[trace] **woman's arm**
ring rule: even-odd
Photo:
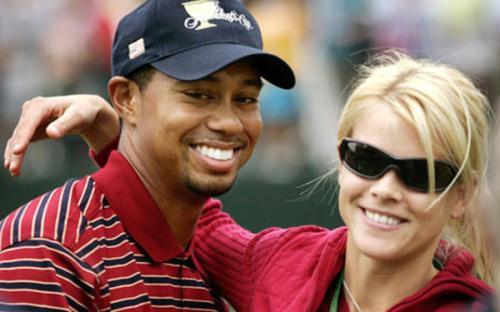
[[[238,312],[248,310],[261,277],[264,273],[269,260],[280,247],[283,238],[287,231],[280,228],[268,228],[256,234],[249,231],[238,224],[232,219],[230,215],[222,211],[222,205],[220,201],[215,199],[209,199],[205,204],[200,220],[198,221],[194,241],[194,249],[195,259],[200,265],[210,280]]]
[[[21,116],[10,138],[7,142],[4,153],[4,167],[8,169],[14,177],[20,174],[24,158],[30,143],[39,140],[48,138],[57,139],[69,134],[81,135],[89,146],[97,153],[101,152],[119,135],[120,127],[118,115],[108,102],[99,96],[93,95],[69,95],[71,96],[37,97],[28,101],[23,104]]]

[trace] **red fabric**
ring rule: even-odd
[[[206,204],[199,222],[192,246],[194,250],[193,259],[202,273],[206,275],[220,291],[223,296],[239,311],[328,311],[333,291],[329,291],[332,282],[344,267],[347,229],[343,227],[331,230],[315,226],[303,226],[286,229],[270,228],[256,234],[250,232],[235,223],[228,214],[221,212],[222,205],[218,200],[210,199]],[[440,259],[445,266],[426,287],[392,307],[389,312],[412,311],[464,311],[482,311],[485,305],[481,299],[492,294],[492,288],[470,274],[474,261],[473,256],[465,250],[449,246],[444,242],[440,242],[439,251],[447,250],[448,259]],[[110,153],[117,143],[116,139],[102,153],[93,157],[101,165],[105,164]],[[342,292],[340,300],[339,312],[347,312],[349,307]]]
[[[89,155],[94,162],[95,162],[97,166],[101,167],[101,168],[105,166],[112,151],[116,149],[118,145],[119,139],[119,137],[117,137],[107,145],[103,150],[98,153],[91,149],[89,151]]]
[[[197,228],[194,253],[209,278],[219,287],[221,292],[238,311],[317,311],[325,300],[331,301],[331,296],[324,298],[331,284],[344,266],[347,231],[345,227],[330,230],[314,226],[304,226],[287,229],[273,228],[254,234],[237,225],[226,213],[221,212],[221,203],[216,200],[208,200]],[[444,267],[426,287],[392,307],[389,311],[456,311],[469,302],[479,300],[485,295],[491,293],[491,287],[470,274],[474,260],[468,252],[462,249],[454,249],[444,263]]]
[[[176,241],[164,218],[137,175],[124,157],[113,151],[106,166],[95,174],[79,180],[70,180],[64,185],[35,199],[13,212],[0,222],[0,311],[7,311],[171,311],[227,311],[227,307],[202,277],[199,270],[193,263],[191,248],[185,252]]]
[[[93,175],[98,187],[106,195],[108,200],[129,234],[142,246],[152,259],[158,262],[164,262],[176,256],[185,254],[183,247],[178,244],[165,218],[142,182],[124,156],[114,150],[109,157],[109,165],[105,167]],[[192,249],[191,245],[188,251]]]

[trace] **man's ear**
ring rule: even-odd
[[[116,76],[111,78],[108,84],[108,91],[111,102],[124,122],[133,125],[135,125],[140,108],[141,94],[138,86],[132,80],[120,76]]]

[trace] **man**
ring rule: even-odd
[[[192,237],[202,206],[209,197],[229,191],[238,171],[250,157],[262,129],[258,100],[262,78],[285,89],[292,88],[296,80],[290,67],[278,57],[263,52],[259,28],[255,20],[238,0],[197,0],[184,2],[177,0],[149,0],[121,20],[117,30],[113,47],[113,75],[108,85],[110,100],[123,122],[117,151],[112,152],[105,167],[94,174],[79,180],[70,180],[66,184],[31,201],[6,217],[0,225],[0,309],[37,310],[135,310],[181,310],[214,311],[225,310],[226,306],[204,278],[203,272],[192,253]],[[83,132],[95,145],[97,133]],[[19,165],[19,159],[5,162],[10,167]],[[109,132],[113,134],[118,126],[115,122]],[[47,118],[58,115],[58,111],[52,111]],[[38,98],[31,105],[44,100]],[[15,140],[8,144],[19,145]]]

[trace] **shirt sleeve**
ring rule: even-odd
[[[119,140],[119,137],[116,137],[113,141],[108,144],[101,152],[97,153],[94,150],[90,149],[89,151],[89,155],[92,160],[101,168],[105,166],[112,151],[117,149]]]
[[[97,311],[96,303],[95,285],[98,277],[91,268],[58,242],[42,239],[36,239],[19,243],[1,251],[0,256],[0,310],[19,311]]]
[[[263,272],[266,263],[276,247],[278,241],[285,230],[278,228],[270,228],[255,234],[238,225],[228,214],[221,211],[221,203],[216,200],[208,200],[197,226],[194,252],[196,257],[209,279],[237,311],[242,311],[248,308],[252,293],[260,276]]]

